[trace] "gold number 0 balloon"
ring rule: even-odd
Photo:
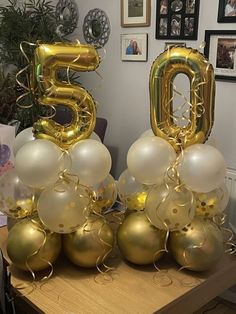
[[[96,119],[96,108],[92,96],[83,88],[69,83],[71,82],[63,82],[58,79],[57,71],[61,68],[69,68],[75,71],[94,71],[99,64],[100,60],[96,49],[92,46],[79,44],[75,45],[58,43],[54,45],[44,44],[39,45],[35,50],[35,54],[33,72],[31,80],[32,88],[37,91],[38,101],[43,105],[64,105],[71,109],[72,113],[72,120],[70,124],[63,126],[48,118],[43,118],[37,121],[34,125],[34,133],[36,138],[47,139],[52,141],[62,148],[68,148],[79,140],[87,138],[92,132],[94,128]]]
[[[152,66],[150,74],[150,87],[151,124],[154,134],[170,142],[177,152],[180,148],[178,143],[182,142],[183,148],[196,143],[203,143],[207,140],[214,122],[214,110],[215,88],[214,73],[212,65],[208,62],[202,54],[196,50],[190,48],[180,47],[172,47],[157,57]],[[174,123],[173,112],[173,81],[178,73],[186,74],[190,81],[190,99],[191,107],[190,111],[189,122],[186,127],[181,127]]]

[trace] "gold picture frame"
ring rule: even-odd
[[[151,6],[151,0],[121,0],[121,26],[124,27],[141,27],[150,26]]]

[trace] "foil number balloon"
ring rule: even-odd
[[[205,58],[202,54],[197,51],[190,48],[180,47],[172,47],[157,57],[152,66],[150,74],[150,95],[151,117],[151,124],[154,134],[163,138],[170,142],[178,152],[178,139],[182,138],[184,140],[183,144],[183,148],[196,143],[204,143],[209,136],[213,123],[215,87],[213,67]],[[190,99],[191,107],[189,120],[192,121],[185,127],[178,126],[174,123],[173,112],[173,81],[178,73],[186,74],[190,81]]]
[[[31,82],[31,88],[37,93],[38,101],[43,105],[64,105],[71,109],[72,113],[72,122],[68,125],[62,126],[50,119],[42,118],[34,124],[34,133],[36,138],[47,139],[52,141],[61,147],[66,149],[75,143],[90,136],[94,128],[96,119],[96,108],[92,96],[84,88],[74,85],[69,82],[66,83],[59,80],[57,73],[58,69],[63,68],[71,69],[75,71],[94,71],[99,64],[100,60],[96,49],[92,46],[79,44],[75,45],[60,43],[55,45],[43,44],[36,48],[35,53],[34,64]]]

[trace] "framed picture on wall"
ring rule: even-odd
[[[149,26],[150,24],[151,3],[151,0],[121,0],[121,26],[124,27],[132,27]]]
[[[200,0],[157,0],[156,9],[156,39],[160,39],[189,40],[197,40],[198,30],[199,8],[199,4]]]
[[[184,42],[165,42],[164,50],[166,50],[171,47],[175,46],[186,47],[186,43]]]
[[[221,23],[236,23],[236,0],[219,0],[218,18],[218,22]]]
[[[146,33],[142,33],[144,34],[121,34],[121,57],[122,61],[147,61],[147,53],[148,37]]]
[[[204,51],[205,56],[207,57],[212,64],[215,70],[215,79],[221,80],[236,81],[236,52],[235,54],[236,46],[236,31],[230,30],[205,30],[205,39],[206,45]]]

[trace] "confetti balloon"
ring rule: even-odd
[[[31,213],[33,209],[33,203],[32,199],[33,193],[33,189],[27,186],[25,186],[19,178],[15,169],[13,168],[4,173],[0,178],[0,210],[9,217],[14,218],[21,218],[25,217]]]
[[[61,181],[53,186],[44,190],[40,195],[38,201],[38,215],[40,219],[47,228],[52,231],[59,233],[70,233],[75,231],[79,227],[84,224],[88,215],[90,209],[91,199],[88,189],[82,186],[78,186],[72,182]]]
[[[160,229],[169,230],[177,230],[181,229],[185,226],[191,222],[195,214],[195,209],[196,205],[194,197],[192,192],[185,188],[176,186],[169,184],[163,184],[152,189],[147,198],[145,207],[145,211],[148,218],[151,223],[156,227]]]
[[[119,177],[117,187],[118,185],[118,194],[120,199],[125,206],[130,209],[141,210],[143,210],[145,206],[146,199],[148,194],[151,190],[153,186],[151,185],[146,185],[141,183],[136,180],[134,176],[133,177],[127,168]]]
[[[113,177],[109,174],[105,180],[98,184],[91,187],[90,188],[92,191],[95,201],[93,204],[92,210],[98,213],[100,213],[104,212],[112,207],[116,201],[117,195],[117,190],[116,183]]]
[[[221,213],[224,211],[228,203],[229,199],[229,193],[225,184],[224,183],[221,187],[207,193],[194,193],[196,201],[196,216],[204,218],[209,218]]]

